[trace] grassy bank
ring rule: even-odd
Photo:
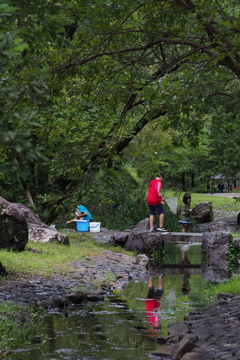
[[[212,205],[213,209],[218,210],[227,211],[239,211],[240,213],[240,202],[236,202],[236,200],[232,198],[222,196],[218,196],[203,194],[195,193],[191,193],[191,207],[194,207],[196,203],[203,202],[203,201],[212,202]],[[181,205],[184,192],[178,192],[178,193],[168,190],[164,192],[164,196],[167,197],[172,197],[177,196],[178,198],[178,205]]]
[[[47,243],[29,242],[26,248],[26,250],[20,253],[10,252],[3,250],[0,251],[0,260],[3,264],[8,272],[22,274],[32,274],[37,275],[50,276],[53,274],[58,274],[67,275],[72,271],[78,271],[72,264],[77,261],[80,261],[87,257],[93,258],[99,254],[99,251],[104,248],[117,252],[132,254],[119,247],[98,244],[92,237],[90,233],[80,232],[76,233],[63,231],[68,234],[70,241],[70,246],[63,245],[55,243]]]

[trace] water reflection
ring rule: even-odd
[[[156,342],[159,337],[167,335],[167,329],[169,322],[182,321],[185,315],[196,307],[208,305],[204,298],[199,295],[200,291],[212,285],[207,281],[203,280],[201,266],[201,245],[182,245],[166,244],[164,258],[151,260],[148,265],[149,277],[130,282],[123,292],[116,292],[103,301],[95,304],[87,304],[78,306],[65,317],[65,313],[52,315],[47,319],[38,336],[41,345],[35,343],[28,349],[20,350],[20,354],[12,354],[9,360],[43,360],[60,360],[67,359],[84,360],[133,359],[148,360],[152,358],[152,354],[160,345]]]
[[[148,292],[145,304],[146,308],[146,315],[147,321],[150,326],[151,330],[155,333],[160,329],[160,310],[162,303],[162,298],[164,293],[163,286],[163,275],[159,275],[161,276],[158,276],[158,285],[155,289],[152,277],[149,277],[148,282]]]
[[[187,266],[191,264],[187,256],[187,251],[186,253],[187,247],[189,245],[181,245],[181,261],[179,264],[183,266],[183,274],[181,274],[182,280],[182,292],[184,295],[188,295],[190,291],[190,285],[189,280],[191,276],[190,272],[188,271],[189,269]]]

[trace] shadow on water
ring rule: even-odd
[[[33,360],[44,360],[76,359],[80,360],[137,359],[143,360],[156,358],[151,354],[159,347],[158,338],[167,335],[167,327],[170,322],[182,321],[185,315],[196,307],[208,305],[209,299],[205,299],[202,290],[209,288],[211,283],[203,279],[201,268],[201,245],[175,245],[170,243],[165,245],[163,259],[150,260],[148,266],[149,278],[130,282],[124,290],[120,292],[116,291],[104,301],[93,304],[88,303],[66,313],[49,315],[39,333],[34,344],[27,349],[19,349],[17,353],[11,355],[10,359]]]

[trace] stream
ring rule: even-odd
[[[50,314],[43,323],[33,341],[27,348],[19,349],[9,356],[9,360],[99,360],[120,360],[135,359],[144,360],[157,358],[152,353],[159,348],[158,338],[167,335],[167,327],[170,322],[183,321],[184,316],[198,306],[207,306],[210,300],[205,297],[202,290],[211,287],[211,283],[203,280],[201,274],[201,244],[183,245],[178,245],[167,243],[164,248],[164,257],[163,266],[159,269],[157,265],[158,260],[150,261],[148,270],[151,277],[130,282],[123,291],[115,291],[104,300],[96,303],[87,303],[66,311]],[[157,310],[149,315],[149,306],[152,302],[149,298],[149,286],[155,291],[161,284],[164,292],[158,293],[158,299],[159,306]]]

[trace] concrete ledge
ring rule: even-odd
[[[165,241],[165,242],[184,243],[201,243],[202,241],[202,239],[203,233],[191,233],[173,232],[165,234],[160,232],[156,233],[159,234],[161,236],[161,240]]]

